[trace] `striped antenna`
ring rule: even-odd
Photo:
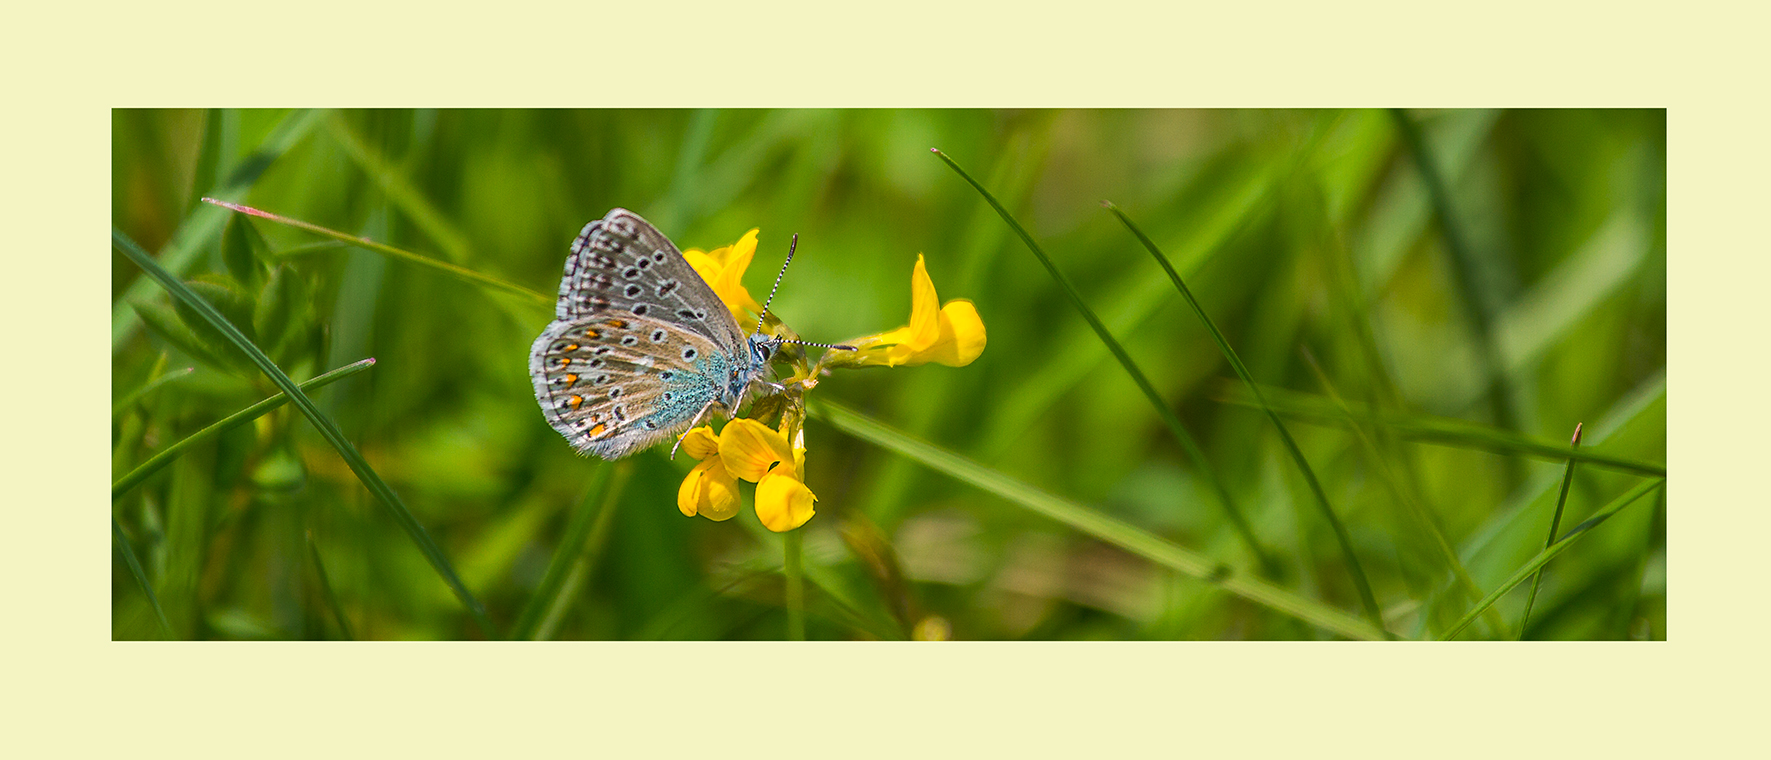
[[[791,339],[778,339],[783,343],[797,344],[801,345],[821,347],[829,349],[835,349],[853,351],[857,350],[855,347],[841,344],[827,344]]]
[[[761,334],[771,304],[787,267],[791,263],[797,244],[797,233],[793,233],[790,245],[790,250],[783,264],[771,289],[771,293],[765,303],[757,325],[756,333]]]

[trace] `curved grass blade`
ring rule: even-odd
[[[1138,386],[1212,488],[1239,535],[1268,575],[1277,575],[1277,564],[1256,538],[1250,525],[1196,441],[1185,429],[1177,416],[1115,338],[1082,299],[1079,293],[1034,240],[992,194],[968,174],[952,159],[938,149],[930,150],[977,190],[986,201],[1023,241],[1067,295],[1075,307]]]
[[[205,197],[203,201],[223,208],[312,232],[366,250],[403,261],[434,269],[460,281],[497,291],[516,295],[550,307],[557,298],[525,287],[453,264],[359,237],[353,236],[314,224],[231,202]]]
[[[1212,584],[1228,592],[1336,634],[1354,639],[1379,640],[1394,636],[1356,616],[1276,586],[1170,542],[1147,531],[1046,492],[929,443],[907,435],[859,413],[824,399],[811,405],[817,416],[840,430],[922,464],[1148,560]]]
[[[1367,615],[1375,627],[1382,628],[1382,615],[1365,573],[1353,549],[1349,533],[1333,508],[1317,476],[1279,416],[1266,401],[1250,372],[1157,245],[1116,206],[1109,201],[1103,201],[1103,205],[1121,221],[1158,263],[1204,325],[1232,368],[1254,395],[1256,400],[1275,426],[1286,448],[1305,479],[1325,520],[1329,523],[1340,546],[1349,571]]]
[[[178,299],[219,330],[285,393],[327,440],[370,492],[388,508],[395,520],[407,533],[485,633],[490,637],[495,634],[482,606],[462,582],[442,551],[394,492],[363,458],[342,432],[286,374],[211,305],[174,276],[159,266],[148,253],[121,231],[113,228],[113,244]]]
[[[348,640],[357,640],[331,584],[312,532],[310,529],[305,535],[307,549],[319,582],[323,597],[333,615],[342,635]]]
[[[209,194],[222,198],[241,198],[271,164],[304,138],[319,121],[320,111],[298,110],[284,118],[253,154],[242,160],[222,184],[212,189]],[[204,206],[196,206],[183,220],[161,252],[160,261],[164,268],[176,274],[183,274],[209,244],[220,237],[228,215]],[[144,299],[153,285],[146,279],[132,283],[114,303],[112,311],[112,351],[117,351],[140,324],[139,315],[127,305]]]
[[[167,618],[156,594],[147,578],[136,554],[117,520],[113,516],[112,523],[114,540],[122,552],[127,568],[145,594],[161,626],[169,638],[177,638]]]
[[[1576,461],[1571,458],[1567,463],[1545,545],[1545,550],[1554,544],[1574,473]],[[1533,575],[1533,582],[1521,620],[1518,639],[1523,640],[1533,606],[1541,584],[1543,573],[1541,569]],[[1582,426],[1578,422],[1571,441],[1571,447],[1578,448],[1581,438]]]
[[[1383,426],[1395,432],[1401,438],[1498,453],[1527,455],[1560,461],[1574,460],[1587,464],[1652,477],[1665,477],[1666,464],[1597,452],[1453,418],[1389,413],[1375,413],[1356,402],[1347,402],[1351,417],[1336,409],[1330,401],[1314,395],[1264,385],[1262,391],[1268,403],[1281,414],[1314,424],[1352,424],[1356,422]],[[1254,408],[1258,403],[1239,388],[1229,388],[1218,395],[1219,401]]]
[[[1539,553],[1469,611],[1443,636],[1442,640],[1452,640],[1479,615],[1506,593],[1530,578],[1552,559],[1565,550],[1582,535],[1654,489],[1664,486],[1666,478],[1658,478],[1640,484],[1604,507]]]
[[[175,460],[191,447],[211,439],[228,430],[250,421],[282,406],[288,399],[287,393],[280,393],[250,406],[202,429],[168,446],[113,483],[113,502],[144,480]],[[298,385],[303,390],[316,389],[366,370],[375,365],[375,359],[368,358],[323,374]]]

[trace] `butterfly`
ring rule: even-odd
[[[618,207],[585,227],[573,242],[564,269],[554,319],[532,343],[529,366],[536,397],[546,420],[577,450],[613,461],[654,445],[700,423],[716,410],[732,417],[757,385],[774,386],[763,377],[776,350],[784,343],[801,343],[757,331],[747,337],[730,311],[666,236],[637,214]]]

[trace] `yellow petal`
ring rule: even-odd
[[[683,252],[684,258],[702,279],[706,283],[711,287],[718,279],[724,267],[720,262],[708,254],[696,249],[691,249]]]
[[[678,499],[679,510],[686,516],[700,515],[715,521],[723,521],[735,515],[739,508],[737,483],[724,467],[718,456],[712,456],[693,468],[679,488]]]
[[[706,425],[690,430],[682,439],[682,451],[697,460],[704,460],[719,453],[719,442],[710,425]]]
[[[912,351],[921,351],[934,343],[939,337],[939,302],[935,288],[926,271],[923,255],[919,253],[912,275],[912,309],[910,318],[908,339],[902,342]]]
[[[770,473],[758,484],[756,492],[756,513],[763,525],[774,532],[784,532],[800,527],[813,516],[816,497],[805,485],[795,478],[783,473]]]
[[[940,339],[926,351],[927,360],[955,367],[964,366],[975,360],[984,350],[986,342],[985,328],[974,306],[969,301],[955,300],[942,307],[940,318]]]
[[[727,424],[719,438],[720,456],[733,476],[757,483],[769,472],[771,466],[786,461],[791,467],[792,453],[785,438],[777,431],[751,419],[736,419]]]

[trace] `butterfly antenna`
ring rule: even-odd
[[[857,350],[856,347],[842,344],[827,344],[791,339],[780,339],[784,343],[795,344],[833,349],[853,351]]]
[[[761,333],[771,304],[784,274],[794,255],[797,244],[797,233],[793,233],[789,252],[779,272],[760,316],[756,332]]]

